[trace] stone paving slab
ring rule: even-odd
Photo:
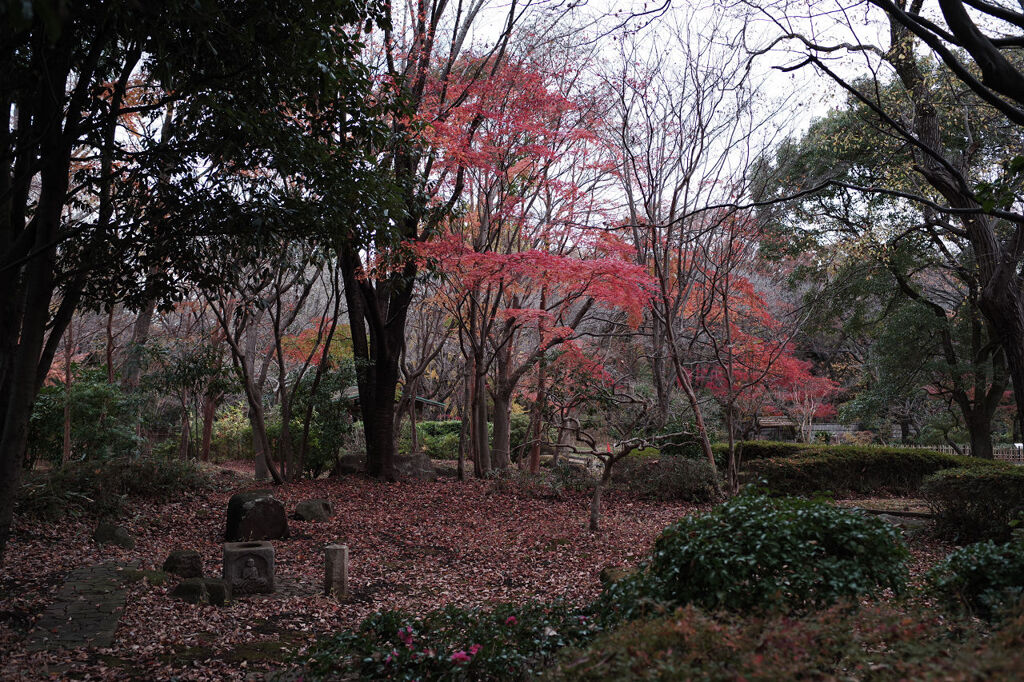
[[[124,610],[126,595],[124,569],[137,567],[135,563],[128,565],[112,562],[74,569],[67,577],[54,603],[49,606],[28,636],[27,647],[31,651],[82,648],[87,647],[104,648],[112,645],[120,617]]]

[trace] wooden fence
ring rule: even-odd
[[[1019,444],[1008,443],[1010,444],[995,444],[993,447],[993,454],[995,459],[1008,462],[1019,465],[1024,465],[1024,448]],[[961,452],[959,453],[952,446],[946,445],[925,446],[921,445],[902,445],[896,444],[895,447],[904,447],[933,450],[949,454],[964,454],[962,455],[971,456],[971,448],[969,444],[959,445]]]

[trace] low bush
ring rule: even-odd
[[[490,481],[488,489],[490,494],[507,494],[522,498],[539,499],[555,499],[560,498],[565,487],[559,479],[546,472],[538,474],[532,474],[514,467],[505,469],[493,470],[486,475]]]
[[[578,646],[588,641],[594,631],[589,617],[580,611],[561,605],[527,604],[523,605],[500,605],[487,609],[463,609],[452,606],[420,617],[396,611],[380,612],[367,617],[358,628],[319,641],[311,648],[304,668],[305,678],[383,679],[480,680],[524,679],[536,675],[553,660],[556,653],[565,646]]]
[[[1010,465],[982,467],[964,467],[940,471],[925,479],[921,487],[921,495],[926,499],[936,516],[936,529],[940,534],[960,542],[969,542],[987,539],[1002,541],[1010,539],[1011,523],[1024,512],[1024,469]]]
[[[959,548],[938,564],[928,573],[927,580],[930,587],[948,607],[990,620],[1002,617],[1012,612],[1019,605],[1024,594],[1024,539],[1016,539],[1003,545],[988,541]]]
[[[606,623],[636,617],[655,605],[676,606],[691,603],[707,608],[746,611],[794,610],[826,606],[844,598],[876,594],[885,588],[900,592],[904,587],[907,551],[900,541],[898,530],[883,520],[817,500],[772,497],[760,490],[750,488],[707,513],[687,517],[665,529],[657,540],[652,555],[636,574],[608,586],[599,600],[599,612]]]
[[[659,456],[656,451],[652,454],[629,455],[613,467],[612,480],[617,486],[643,498],[671,501],[708,502],[718,497],[715,473],[707,462],[676,456]]]
[[[558,464],[550,467],[549,472],[551,483],[555,488],[576,491],[588,491],[592,490],[596,482],[594,475],[582,464],[561,460]]]
[[[786,494],[811,494],[822,491],[831,491],[836,494],[881,494],[912,495],[917,493],[925,477],[940,470],[958,467],[1006,468],[1001,463],[919,449],[860,446],[807,446],[786,456],[763,459],[747,459],[748,446],[745,442],[743,473],[748,480],[765,480],[770,488]]]
[[[211,484],[209,477],[194,462],[140,458],[136,459],[117,459],[100,462],[76,462],[48,472],[32,472],[24,482],[19,499],[20,512],[29,516],[49,518],[58,518],[65,514],[107,516],[119,514],[128,498],[140,498],[166,502],[188,493],[207,489]]]
[[[842,604],[799,617],[779,616],[741,618],[724,614],[711,615],[691,606],[652,620],[631,622],[613,631],[598,635],[586,650],[569,650],[560,655],[560,665],[546,676],[550,679],[576,682],[606,680],[704,680],[725,681],[824,680],[958,680],[1019,679],[1024,666],[1024,652],[1019,645],[1024,623],[1012,622],[988,639],[968,623],[951,623],[942,613],[880,604],[853,609]]]

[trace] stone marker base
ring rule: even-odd
[[[326,559],[325,566],[325,582],[324,589],[327,596],[333,595],[339,598],[346,598],[348,594],[348,549],[346,545],[331,544],[325,548]]]
[[[223,579],[228,585],[233,595],[268,593],[274,592],[274,549],[271,543],[263,541],[224,543],[223,568]]]

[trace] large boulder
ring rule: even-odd
[[[236,542],[252,540],[268,540],[288,537],[289,533],[284,505],[274,497],[270,490],[256,490],[236,494],[230,498],[227,511],[227,524],[225,537],[228,542]]]
[[[395,470],[399,478],[406,479],[429,480],[429,481],[436,480],[437,476],[437,472],[429,457],[424,453],[417,453],[407,456],[395,456]]]
[[[303,501],[297,504],[293,516],[296,519],[302,521],[328,521],[334,514],[332,503],[328,500],[324,499],[315,499]]]
[[[423,452],[410,455],[395,455],[395,470],[400,479],[436,480],[437,472],[429,457]],[[353,455],[344,455],[339,459],[332,473],[334,476],[365,473],[365,455]]]
[[[175,549],[168,556],[162,566],[162,570],[166,573],[173,574],[183,578],[197,578],[202,577],[203,573],[202,559],[199,553],[193,550]]]
[[[97,525],[93,535],[93,540],[98,544],[113,544],[126,549],[134,549],[135,545],[135,541],[132,535],[126,529],[106,522],[102,522]]]
[[[350,454],[339,457],[331,474],[333,476],[339,476],[357,474],[361,474],[365,472],[365,454]]]

